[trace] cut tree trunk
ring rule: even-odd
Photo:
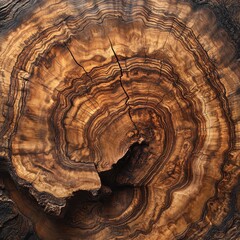
[[[0,0],[0,202],[0,239],[73,239],[150,239],[159,240],[182,239],[240,239],[240,188],[239,184],[240,162],[240,16],[240,8],[237,0],[220,3],[216,1],[164,0],[113,1],[75,0],[24,0],[20,1]]]

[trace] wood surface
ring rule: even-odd
[[[62,239],[66,240],[91,239],[95,240],[118,239],[142,239],[159,240],[182,239],[192,240],[209,239],[240,239],[240,63],[240,6],[238,1],[213,1],[139,0],[131,1],[97,0],[0,0],[0,239]]]

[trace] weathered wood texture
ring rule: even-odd
[[[240,161],[240,75],[239,55],[240,51],[240,9],[238,1],[189,1],[151,0],[126,1],[62,0],[20,1],[0,0],[0,175],[0,239],[7,239],[161,239],[240,239],[240,204],[239,183]]]

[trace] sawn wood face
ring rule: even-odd
[[[239,62],[240,10],[237,1],[227,1],[223,4],[212,1],[186,1],[154,0],[124,1],[62,0],[22,1],[0,0],[0,192],[0,239],[101,239],[153,239],[157,240],[184,239],[240,239],[240,197],[239,193],[240,151],[240,73]]]

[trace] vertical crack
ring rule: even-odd
[[[72,52],[68,46],[67,46],[65,42],[64,45],[67,49],[72,57],[75,63],[82,68],[86,75],[87,76],[88,76],[91,81],[93,81],[92,78],[82,65],[76,60]]]
[[[123,71],[121,66],[120,63],[120,62],[116,53],[114,49],[111,41],[109,37],[108,38],[110,45],[112,51],[115,57],[120,70],[120,80],[119,78],[121,89],[122,87],[124,94],[125,92],[126,98],[125,104],[128,108],[128,113],[129,117],[137,132],[137,135],[139,135],[139,132],[137,127],[135,123],[132,118],[131,112],[131,108],[129,103],[128,102],[130,98],[124,86],[123,85],[122,79],[123,75]]]

